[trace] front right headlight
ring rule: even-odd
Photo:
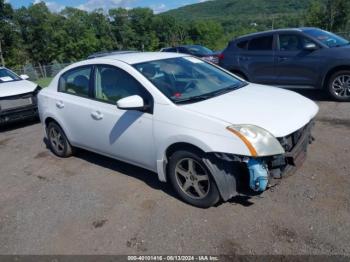
[[[271,133],[264,129],[260,127],[253,125],[248,125],[245,124],[241,125],[232,125],[227,127],[227,130],[239,137],[242,141],[247,147],[252,157],[258,157],[275,155],[284,154],[285,152],[283,148],[279,142]]]

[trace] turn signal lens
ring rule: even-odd
[[[258,156],[257,152],[253,145],[250,142],[245,136],[244,133],[254,136],[255,134],[255,138],[257,136],[254,132],[250,132],[245,128],[243,128],[239,131],[236,130],[231,127],[227,127],[227,130],[239,137],[242,141],[247,147],[250,152],[251,156],[256,157]],[[244,129],[243,131],[242,133],[242,129]]]

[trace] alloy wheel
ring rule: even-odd
[[[51,129],[50,127],[49,135],[51,143],[51,144],[56,152],[60,154],[62,154],[64,151],[65,147],[65,143],[64,138],[61,133],[56,127],[52,127]]]
[[[335,95],[344,98],[349,98],[350,96],[350,75],[338,75],[334,80],[332,84],[332,88]]]
[[[197,161],[191,158],[186,158],[179,161],[176,166],[175,170],[175,174],[176,180],[180,188],[185,194],[194,199],[201,199],[205,198],[208,194],[210,189],[210,183],[208,174],[205,168]]]

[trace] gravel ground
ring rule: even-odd
[[[11,126],[0,131],[0,254],[213,254],[350,254],[350,103],[334,103],[317,97],[320,110],[314,131],[315,143],[310,146],[307,162],[296,174],[285,179],[278,185],[258,197],[237,197],[231,201],[206,210],[196,208],[179,201],[168,186],[159,182],[156,175],[148,171],[91,153],[82,151],[76,156],[68,159],[59,159],[49,152],[43,140],[43,131],[39,123]]]

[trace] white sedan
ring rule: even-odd
[[[171,182],[174,189],[183,200],[198,207],[209,207],[221,200],[226,201],[239,193],[240,185],[246,176],[251,191],[263,192],[268,186],[271,179],[279,178],[304,161],[308,144],[312,141],[311,130],[314,118],[318,111],[317,105],[310,100],[296,93],[272,87],[247,83],[221,68],[191,56],[173,53],[128,53],[95,58],[71,65],[58,74],[47,88],[39,93],[39,114],[45,128],[50,147],[54,154],[61,157],[69,157],[76,148],[82,148],[156,172],[161,182]]]
[[[0,125],[3,125],[7,123],[25,119],[33,118],[37,117],[37,94],[40,89],[37,84],[34,83],[27,80],[29,78],[27,75],[23,75],[19,76],[10,70],[4,67],[0,67]]]

